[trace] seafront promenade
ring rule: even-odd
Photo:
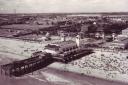
[[[126,52],[104,49],[94,49],[94,53],[90,55],[84,57],[78,60],[73,61],[68,64],[56,63],[54,63],[47,67],[49,67],[54,68],[65,71],[69,71],[78,73],[87,75],[92,76],[103,78],[105,79],[126,82],[128,82],[128,58],[127,60],[128,53]],[[11,39],[0,38],[0,51],[4,53],[4,52],[14,54],[19,56],[17,57],[13,57],[13,55],[10,55],[10,58],[13,58],[19,60],[23,59],[28,58],[32,55],[30,54],[36,51],[41,50],[42,50],[43,46],[47,45],[46,44],[45,42],[40,43],[38,42],[31,42],[19,40]]]

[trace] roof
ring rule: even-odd
[[[121,31],[128,31],[128,28],[125,29]]]
[[[68,47],[76,45],[76,42],[71,40],[67,41],[59,42],[51,43],[51,45],[55,45],[60,47],[61,48],[68,48]]]
[[[35,29],[33,30],[43,28],[53,27],[50,25],[37,25],[23,24],[14,24],[12,25],[7,25],[1,26],[1,28],[8,29],[22,30],[32,30]]]
[[[103,27],[99,27],[98,26],[97,31],[104,31],[104,28]]]
[[[128,38],[121,38],[119,39],[117,40],[119,41],[113,41],[113,44],[124,44],[124,45],[128,44]]]
[[[69,48],[74,46],[77,46],[76,42],[75,41],[69,40],[69,41],[63,41],[63,42],[55,42],[55,43],[51,43],[51,44],[49,44],[49,46],[47,45],[45,46],[47,48],[47,46],[50,47],[52,50],[53,48]],[[51,47],[50,46],[51,46]]]
[[[49,44],[44,47],[46,48],[58,48],[59,46]]]

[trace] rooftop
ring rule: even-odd
[[[125,31],[128,30],[128,26],[126,29],[125,29],[121,31]]]
[[[126,44],[128,43],[128,38],[122,37],[123,38],[119,38],[117,41],[113,41],[113,43]]]
[[[61,47],[64,47],[69,45],[76,44],[75,41],[69,40],[69,41],[57,42],[51,44],[56,45]]]
[[[22,30],[26,29],[29,30],[37,29],[44,28],[53,27],[50,25],[37,25],[23,24],[15,24],[11,25],[5,25],[0,27],[4,29],[9,29]]]

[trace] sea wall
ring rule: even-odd
[[[92,76],[103,78],[111,80],[116,80],[124,82],[128,82],[128,59],[126,58],[128,55],[128,53],[118,52],[117,51],[111,52],[103,51],[97,50],[99,51],[94,51],[96,52],[92,54],[84,57],[78,60],[73,61],[68,64],[56,63],[51,64],[49,67],[58,69],[62,70],[67,71],[77,72],[78,73],[87,75]],[[0,38],[0,51],[3,52],[15,54],[20,56],[21,57],[16,59],[23,59],[27,58],[31,56],[31,53],[36,52],[34,51],[42,50],[44,45],[51,42],[31,42],[19,40],[14,39]],[[12,57],[14,56],[9,56]]]

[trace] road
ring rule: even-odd
[[[128,84],[119,82],[111,81],[106,80],[94,77],[88,76],[83,75],[71,72],[67,72],[59,70],[52,68],[46,68],[42,69],[38,71],[36,71],[32,73],[25,75],[21,77],[11,77],[5,76],[1,74],[0,75],[1,76],[0,79],[0,85],[128,85]],[[2,54],[0,54],[0,64],[7,63],[12,61],[15,60],[10,58],[12,55],[11,56]]]

